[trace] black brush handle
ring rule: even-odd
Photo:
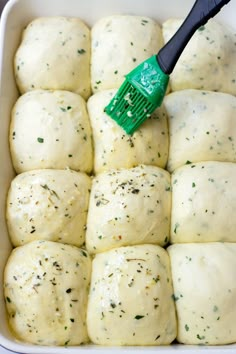
[[[223,6],[227,4],[231,0],[196,0],[189,14],[181,26],[175,34],[159,52],[157,55],[157,60],[162,71],[167,74],[170,74],[173,70],[179,58],[187,44],[197,29],[207,23],[208,20],[216,15],[220,11]]]

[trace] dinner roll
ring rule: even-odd
[[[130,245],[150,243],[157,244],[162,246],[168,243],[169,238],[170,218],[171,201],[170,182],[170,176],[168,172],[157,167],[144,165],[128,170],[113,170],[99,175],[93,180],[87,221],[86,242],[86,246],[90,253],[95,253],[102,252],[115,247]]]
[[[178,244],[170,246],[168,250],[170,256],[174,290],[174,298],[176,303],[178,322],[177,340],[183,344],[213,345],[236,343],[236,274],[235,270],[236,266],[236,244],[228,243],[208,243],[206,244]]]
[[[68,90],[79,94],[86,99],[90,94],[90,31],[86,25],[78,18],[60,17],[41,17],[32,21],[26,28],[23,33],[21,42],[15,56],[14,66],[16,82],[21,93],[37,89]]]
[[[4,292],[6,303],[10,327],[17,339],[27,342],[40,345],[78,345],[88,341],[86,322],[86,315],[88,288],[90,280],[91,262],[87,252],[74,246],[51,242],[52,241],[34,241],[23,246],[17,248],[13,250],[7,263],[4,276]]]
[[[110,101],[117,90],[107,90],[97,93],[88,100],[88,109],[93,133],[94,155],[94,171],[97,173],[111,169],[124,168],[130,168],[142,164],[158,166],[164,168],[167,162],[168,154],[168,132],[166,112],[163,106],[155,111],[151,117],[141,125],[139,129],[131,136],[126,134],[124,130],[112,119],[104,112],[104,108]]]
[[[30,170],[47,168],[60,169],[69,168],[87,173],[91,172],[93,165],[93,159],[91,130],[85,102],[79,95],[65,91],[50,91],[36,90],[25,94],[18,99],[12,111],[12,117],[10,129],[10,146],[13,164],[17,173],[25,172]]]
[[[122,247],[97,255],[93,261],[91,283],[88,306],[87,319],[88,330],[89,336],[93,343],[104,345],[160,345],[169,344],[176,338],[176,320],[169,260],[167,253],[163,248],[153,245],[138,245],[140,246]]]
[[[166,96],[164,103],[169,119],[170,146],[169,151],[169,156],[167,168],[171,172],[178,167],[187,163],[191,162],[212,161],[210,160],[236,162],[236,149],[235,145],[236,139],[236,98],[228,94],[194,90],[183,90]]]
[[[125,75],[127,74],[139,64],[153,55],[156,54],[163,44],[162,33],[160,27],[155,21],[150,18],[142,16],[116,15],[100,19],[93,27],[91,33],[92,48],[91,65],[91,72],[92,90],[95,92],[106,89],[117,88],[122,84]]]
[[[236,191],[235,187],[236,175],[236,163],[210,162],[204,162],[181,167],[174,172],[172,176],[172,202],[171,225],[171,243],[196,242],[210,242],[214,241],[229,242],[236,242],[236,220],[234,216],[236,213]]]
[[[34,240],[41,239],[61,242],[81,246],[84,242],[86,220],[88,207],[90,186],[91,182],[89,177],[83,173],[79,173],[71,170],[48,170],[36,170],[20,174],[12,181],[7,200],[7,209],[6,213],[9,235],[14,246],[19,246]]]
[[[199,28],[195,33],[183,52],[173,72],[170,77],[170,84],[173,91],[191,88],[203,90],[217,91],[236,94],[236,74],[235,65],[236,57],[235,34],[232,30],[214,20],[210,20],[207,24]],[[165,43],[173,36],[182,23],[182,20],[176,19],[169,19],[163,25],[163,34]]]

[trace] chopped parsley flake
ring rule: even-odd
[[[82,255],[85,257],[87,257],[87,253],[85,251],[81,250]]]
[[[39,143],[43,143],[44,141],[44,139],[40,137],[38,137],[37,140]]]
[[[179,297],[178,297],[174,294],[171,295],[172,298],[175,302],[179,300]]]
[[[205,339],[205,336],[200,336],[198,333],[196,337],[197,337],[197,339],[201,340]]]
[[[200,32],[205,30],[205,26],[204,25],[200,27],[199,27],[198,31],[200,31]]]
[[[189,327],[186,323],[185,325],[185,330],[188,331],[189,331]]]
[[[174,232],[176,235],[177,231],[178,227],[179,227],[179,223],[176,223],[174,228]]]
[[[82,54],[86,53],[85,49],[78,49],[78,52],[77,50],[78,54]]]

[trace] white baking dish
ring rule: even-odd
[[[13,74],[13,56],[18,45],[23,27],[29,23],[33,18],[41,16],[54,16],[58,15],[79,17],[86,21],[90,26],[101,17],[108,15],[126,13],[140,15],[146,15],[156,19],[161,23],[166,19],[172,17],[184,17],[195,0],[77,0],[10,0],[3,12],[1,21],[0,34],[0,225],[1,235],[0,258],[0,344],[4,347],[16,352],[23,353],[54,353],[58,354],[63,353],[83,353],[87,352],[92,353],[103,352],[124,354],[132,352],[145,353],[163,352],[167,354],[176,351],[180,353],[196,353],[201,352],[226,354],[231,353],[236,353],[236,345],[216,347],[174,345],[166,347],[124,347],[120,348],[100,347],[90,345],[79,347],[48,347],[34,346],[21,343],[15,340],[8,329],[4,304],[2,286],[2,275],[6,260],[10,252],[11,248],[7,233],[5,221],[5,201],[6,195],[10,182],[14,176],[9,153],[8,138],[8,129],[11,109],[18,95]],[[218,17],[220,21],[228,24],[236,29],[236,2],[232,1],[222,12]]]

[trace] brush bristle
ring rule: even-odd
[[[143,123],[162,102],[165,95],[168,84],[169,76],[163,72],[158,62],[156,54],[140,64],[136,68],[126,75],[126,79],[109,105],[105,108],[105,112],[109,115],[129,134],[133,134],[136,129]]]
[[[151,114],[155,110],[156,106],[149,102],[145,96],[128,81],[126,79],[120,88],[117,93],[106,108],[105,107],[105,112],[123,128],[128,134],[132,135],[137,129]]]

